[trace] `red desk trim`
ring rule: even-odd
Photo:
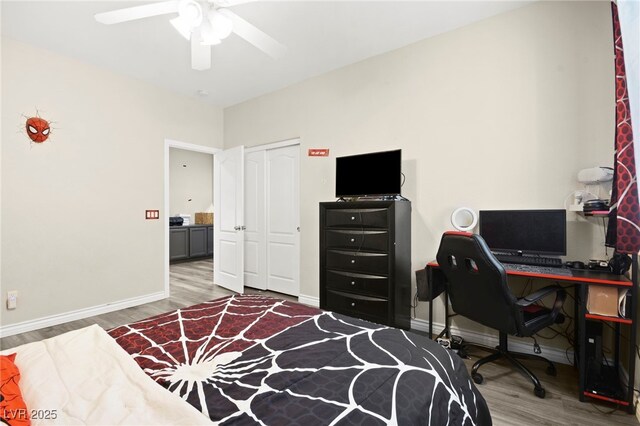
[[[631,319],[616,317],[601,315],[586,313],[585,318],[598,320],[616,322],[627,324],[631,324],[633,323]]]
[[[528,277],[531,278],[535,278],[550,279],[558,281],[571,281],[576,282],[618,286],[627,287],[632,287],[632,282],[622,275],[620,280],[613,280],[586,276],[582,277],[578,276],[571,276],[535,273],[520,271],[513,271],[505,268],[507,275]],[[427,263],[427,266],[438,268],[439,264],[434,261]],[[591,274],[594,275],[598,274],[597,272]]]
[[[588,391],[584,391],[584,395],[589,397],[606,401],[618,404],[625,406],[627,406],[630,404],[626,401],[621,400],[594,394]]]

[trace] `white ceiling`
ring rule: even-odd
[[[212,69],[205,71],[193,71],[190,66],[190,46],[169,24],[170,16],[161,16],[108,26],[95,22],[93,14],[150,2],[130,1],[19,1],[1,0],[1,35],[47,49],[190,96],[198,96],[197,91],[209,92],[202,99],[214,105],[225,107],[277,90],[303,80],[480,20],[530,3],[530,1],[325,1],[262,1],[233,6],[233,11],[287,46],[287,53],[282,59],[274,60],[233,34],[212,50]]]

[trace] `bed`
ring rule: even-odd
[[[288,301],[257,295],[235,295],[188,307],[109,330],[110,344],[103,343],[125,358],[119,363],[139,365],[135,374],[126,369],[142,394],[152,393],[157,399],[148,408],[166,424],[201,424],[205,421],[223,425],[357,424],[444,425],[491,425],[491,418],[485,401],[469,378],[465,365],[460,358],[423,336],[325,311]],[[142,408],[127,408],[128,416],[111,423],[160,424],[144,417]],[[168,417],[155,411],[165,398],[169,406],[158,408],[171,413]],[[28,376],[29,362],[20,366]],[[82,423],[81,415],[75,413],[75,423]],[[92,408],[98,413],[109,404]],[[122,402],[114,401],[113,407],[123,408]],[[175,415],[184,409],[185,417]],[[23,346],[17,349],[20,358]],[[92,358],[87,349],[85,357]]]

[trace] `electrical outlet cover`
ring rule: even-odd
[[[17,308],[17,304],[18,292],[16,291],[10,291],[8,292],[7,293],[7,308],[8,310],[15,309]]]

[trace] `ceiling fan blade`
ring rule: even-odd
[[[238,5],[247,3],[251,3],[261,1],[259,0],[215,0],[215,4],[220,7],[230,7]]]
[[[211,68],[211,46],[201,44],[202,39],[199,31],[194,31],[191,36],[191,60],[192,68],[199,71],[206,70]]]
[[[178,12],[178,0],[171,0],[163,2],[149,4],[116,10],[108,12],[101,13],[94,15],[97,22],[109,25],[155,16]]]
[[[268,35],[233,12],[227,9],[219,9],[219,13],[223,14],[232,20],[233,24],[233,32],[245,40],[275,59],[282,57],[286,52],[286,47]]]

